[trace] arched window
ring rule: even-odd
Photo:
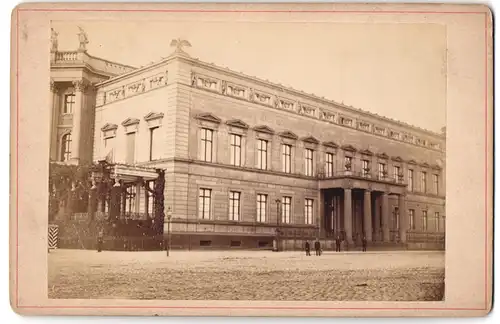
[[[71,137],[71,133],[70,133],[63,135],[61,142],[61,161],[66,161],[70,160],[71,156],[71,141],[72,143]]]

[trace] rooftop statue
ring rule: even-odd
[[[78,27],[80,31],[78,35],[79,37],[79,49],[77,50],[85,52],[87,51],[86,46],[89,43],[87,35],[85,31],[79,25]]]

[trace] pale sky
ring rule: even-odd
[[[174,49],[170,47],[170,40],[179,38],[186,39],[193,45],[186,50],[192,57],[250,75],[285,85],[339,102],[437,132],[445,125],[446,91],[446,31],[443,26],[428,24],[378,24],[318,23],[263,23],[241,22],[235,23],[191,21],[169,22],[160,21],[94,22],[72,23],[53,22],[53,26],[59,34],[59,50],[74,50],[78,48],[78,25],[84,28],[89,38],[88,51],[91,55],[138,67],[168,56]]]

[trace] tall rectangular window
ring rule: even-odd
[[[440,222],[439,212],[435,212],[434,219],[435,217],[435,231],[438,232],[440,231],[440,226],[439,222]]]
[[[421,191],[425,193],[426,191],[427,193],[427,173],[422,171],[421,174]]]
[[[409,169],[408,172],[408,189],[409,191],[413,191],[414,189],[414,171],[411,169]]]
[[[378,175],[379,179],[383,179],[385,176],[384,177],[385,169],[385,164],[383,163],[378,163]]]
[[[155,149],[155,134],[156,134],[159,127],[152,127],[151,129],[150,127],[149,150],[149,159],[150,161],[154,160],[158,158],[157,153]]]
[[[68,94],[64,96],[64,100],[63,113],[65,114],[69,114],[73,113],[73,108],[75,104],[75,94],[71,93],[73,94]]]
[[[231,165],[240,166],[241,164],[241,137],[240,135],[230,134],[230,163]]]
[[[334,158],[333,160],[334,155],[331,153],[326,153],[325,160],[326,160],[325,167],[325,173],[326,177],[331,177],[333,176],[334,168]]]
[[[392,218],[393,224],[393,229],[399,229],[399,209],[398,207],[394,207],[393,214],[393,220]]]
[[[313,199],[305,199],[305,212],[304,210],[305,218],[305,224],[313,224]]]
[[[265,140],[260,139],[258,140],[257,151],[257,166],[259,169],[266,170],[267,168],[267,158],[268,142]]]
[[[145,192],[146,194],[146,207],[147,213],[149,216],[150,217],[154,217],[154,194],[146,190]],[[154,190],[154,181],[149,181],[148,180],[147,185],[150,190]]]
[[[229,194],[229,220],[235,221],[239,221],[240,219],[240,200],[241,192],[231,191]]]
[[[347,171],[352,171],[352,157],[350,156],[345,156],[344,161],[344,170]]]
[[[362,174],[365,178],[366,177],[369,175],[369,160],[362,160]]]
[[[210,189],[200,188],[199,191],[199,199],[198,214],[200,219],[210,219],[211,217],[211,194],[212,190]]]
[[[267,195],[263,194],[258,194],[257,197],[257,222],[266,222],[267,202]]]
[[[69,161],[71,158],[72,141],[71,137],[71,133],[68,133],[64,135],[61,140],[61,161]]]
[[[305,152],[305,175],[308,176],[313,176],[313,155],[314,153],[312,149],[306,149]]]
[[[396,182],[399,182],[399,178],[400,170],[401,170],[399,166],[393,166],[393,177]]]
[[[439,178],[438,174],[433,174],[433,182],[434,192],[436,195],[439,194]]]
[[[291,145],[286,144],[282,144],[282,171],[287,173],[291,173]]]
[[[128,133],[126,136],[126,148],[127,146],[126,153],[126,163],[129,164],[134,164],[135,162],[135,143],[136,133],[134,132],[132,133]]]
[[[283,197],[282,200],[281,212],[282,216],[281,222],[286,224],[290,223],[291,217],[291,197]]]
[[[422,211],[422,229],[423,231],[427,231],[428,226],[427,226],[428,224],[427,211],[423,210],[425,211]]]
[[[201,130],[201,158],[203,161],[212,162],[213,142],[213,130],[204,128],[202,129]]]
[[[414,230],[415,228],[415,210],[413,209],[409,209],[409,229]]]

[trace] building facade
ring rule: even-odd
[[[172,247],[230,247],[261,248],[277,245],[285,249],[301,248],[304,241],[319,238],[330,248],[335,237],[341,237],[349,247],[359,245],[364,235],[372,245],[430,247],[444,248],[445,214],[445,136],[276,84],[245,75],[192,58],[179,47],[174,53],[164,60],[138,69],[116,64],[112,75],[89,65],[96,59],[78,68],[53,62],[52,73],[55,84],[68,84],[58,92],[56,107],[65,107],[67,93],[74,93],[81,110],[76,109],[71,122],[59,108],[54,109],[51,157],[64,159],[68,156],[97,162],[106,158],[120,164],[165,169],[165,207],[171,210]],[[123,213],[138,218],[151,215],[152,199],[138,184]],[[92,84],[92,92],[82,97],[80,84]],[[65,146],[64,134],[71,134],[73,146]],[[92,58],[86,52],[75,55]],[[55,52],[55,58],[65,56]],[[69,80],[61,77],[66,72]]]

